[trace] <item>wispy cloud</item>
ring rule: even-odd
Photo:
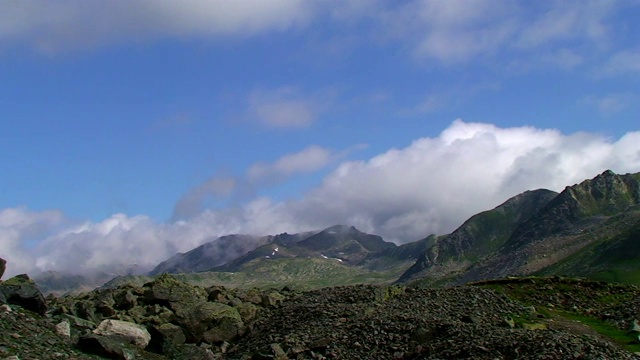
[[[612,115],[628,109],[638,103],[640,99],[640,95],[633,93],[627,92],[625,93],[614,93],[601,96],[597,96],[593,95],[583,98],[580,102],[588,106],[593,107],[599,111],[602,115]]]
[[[248,100],[249,112],[249,117],[260,123],[269,127],[278,128],[301,128],[310,126],[315,122],[320,113],[325,110],[325,105],[316,96],[304,94],[297,88],[288,86],[271,89],[254,89],[249,96]]]
[[[613,54],[608,60],[603,68],[600,72],[601,75],[606,76],[610,76],[632,74],[640,74],[640,50],[624,50]]]
[[[238,189],[238,180],[231,177],[213,177],[188,191],[175,205],[172,217],[175,220],[189,218],[203,211],[207,200],[213,200],[213,201],[230,197]]]
[[[247,171],[247,178],[252,183],[265,181],[273,181],[291,176],[296,174],[314,172],[326,166],[336,158],[337,154],[332,150],[315,145],[312,145],[298,152],[285,155],[272,163],[266,163],[262,162],[252,165]]]

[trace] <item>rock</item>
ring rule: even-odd
[[[175,353],[177,347],[185,343],[186,339],[184,332],[179,326],[169,323],[150,327],[151,341],[149,345],[149,350],[152,351],[163,354]]]
[[[235,307],[240,315],[243,322],[247,323],[250,322],[255,319],[258,312],[258,307],[255,305],[251,303],[247,302],[242,302],[244,303],[239,304]]]
[[[126,343],[115,338],[93,334],[81,336],[76,346],[82,351],[91,354],[104,356],[110,359],[121,360],[134,360],[136,357],[136,352],[129,348]]]
[[[146,301],[151,304],[168,305],[178,317],[185,318],[194,307],[199,304],[207,301],[207,293],[202,289],[179,281],[170,275],[163,274],[151,283],[145,284],[145,290],[144,294]]]
[[[66,314],[62,317],[71,324],[74,328],[87,329],[93,329],[97,326],[94,322],[87,320],[71,315]]]
[[[224,304],[207,302],[203,304],[196,310],[195,314],[200,323],[206,326],[206,330],[202,337],[205,342],[210,343],[216,343],[233,340],[243,333],[244,324],[237,310],[234,308]]]
[[[115,337],[120,338],[140,348],[145,348],[149,343],[151,336],[144,326],[129,322],[124,321],[107,319],[102,321],[98,327],[92,333],[109,337]]]
[[[59,323],[55,325],[55,330],[57,334],[66,338],[70,338],[71,336],[71,329],[69,321],[65,320],[64,320]]]
[[[502,323],[504,327],[514,328],[515,326],[515,322],[512,318],[508,317],[505,317],[507,318],[504,318]]]
[[[640,325],[637,319],[634,319],[630,329],[629,332],[633,332],[640,333]]]
[[[469,315],[463,315],[460,319],[461,322],[465,323],[474,324],[478,324],[479,322],[477,318],[473,316]]]
[[[177,348],[175,352],[164,355],[173,360],[216,360],[220,358],[216,357],[210,349],[197,346],[193,344],[184,344]]]
[[[261,293],[260,290],[253,288],[254,289],[250,289],[243,291],[238,292],[237,297],[241,299],[241,300],[245,302],[249,302],[256,305],[262,305],[263,301],[263,298]]]
[[[277,343],[274,343],[270,345],[273,355],[277,360],[286,360],[287,358],[285,351],[282,349],[281,345]]]
[[[0,258],[0,279],[1,279],[6,269],[6,260]]]
[[[533,323],[531,324],[525,323],[521,325],[523,326],[522,327],[527,330],[547,330],[547,325],[538,323]]]
[[[137,304],[137,298],[128,288],[126,291],[121,292],[114,296],[115,304],[116,308],[124,310],[128,310],[134,308]]]
[[[415,329],[415,330],[410,336],[410,340],[414,341],[420,345],[423,345],[427,343],[432,337],[431,333],[428,329],[421,327],[419,327]]]
[[[0,292],[3,293],[7,303],[18,305],[26,309],[42,315],[46,314],[47,306],[44,297],[37,287],[34,281],[25,274],[21,274],[0,283]]]
[[[285,296],[277,292],[274,291],[269,293],[262,296],[262,306],[267,307],[272,306],[276,306],[280,305],[285,298]]]

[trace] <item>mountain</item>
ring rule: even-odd
[[[400,278],[398,282],[405,282],[418,277],[432,277],[443,280],[451,276],[456,276],[458,272],[485,258],[504,245],[519,224],[537,212],[556,196],[556,192],[541,189],[533,191],[527,191],[508,200],[494,209],[477,214],[465,222],[457,229],[449,235],[436,238],[433,245],[421,253],[415,264],[408,269]]]
[[[307,289],[326,286],[365,283],[415,283],[433,286],[458,284],[480,280],[523,275],[560,275],[589,277],[595,279],[640,284],[640,174],[619,175],[607,170],[596,177],[568,187],[559,193],[543,189],[528,191],[513,197],[495,208],[472,216],[449,235],[430,235],[420,240],[398,246],[376,235],[362,232],[352,226],[336,225],[320,231],[262,236],[238,235],[223,236],[185,253],[177,254],[159,264],[150,274],[155,275],[166,272],[179,274],[182,281],[203,286],[218,285],[247,287],[288,286]],[[76,286],[87,286],[86,280],[76,277],[67,279],[49,274],[39,281],[51,292],[57,288],[64,292]],[[147,282],[150,278],[123,276],[111,283],[118,284],[129,281]]]
[[[222,266],[212,268],[211,270],[231,272],[241,271],[250,264],[254,266],[256,262],[261,262],[287,258],[309,259],[311,258],[328,260],[343,263],[347,265],[357,265],[365,259],[369,254],[386,249],[395,248],[395,244],[383,240],[380,236],[363,233],[352,226],[336,225],[315,233],[304,233],[310,236],[297,236],[302,240],[286,242],[281,238],[277,237],[270,243],[260,247]]]
[[[570,274],[574,276],[595,276],[616,267],[616,273],[623,271],[640,274],[640,266],[633,261],[621,269],[617,260],[622,256],[633,257],[620,249],[632,248],[639,242],[637,229],[640,223],[640,174],[618,175],[608,170],[592,179],[566,188],[559,194],[544,190],[523,193],[509,200],[495,209],[481,213],[471,218],[450,235],[442,237],[431,247],[422,253],[416,263],[403,274],[398,281],[403,282],[417,280],[433,284],[459,283],[506,276],[536,274]]]
[[[198,272],[205,271],[216,266],[221,265],[273,240],[273,236],[230,235],[226,235],[206,243],[185,253],[179,253],[164,261],[157,265],[150,273],[150,275],[158,275],[164,273],[179,273]]]

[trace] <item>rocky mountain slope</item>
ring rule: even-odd
[[[623,249],[633,249],[640,239],[637,230],[640,225],[640,174],[619,175],[607,170],[593,179],[568,187],[558,195],[542,190],[521,194],[495,209],[475,216],[450,235],[444,237],[421,255],[420,259],[401,277],[400,281],[411,281],[419,278],[428,283],[457,283],[515,275],[540,274],[562,274],[578,276],[604,277],[608,271],[616,276],[623,271],[622,278],[632,280],[640,274],[640,263],[631,260],[632,252],[623,253]],[[618,261],[624,258],[628,261],[624,264]]]

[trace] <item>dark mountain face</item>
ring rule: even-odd
[[[399,281],[404,282],[416,277],[428,276],[432,275],[441,276],[450,271],[456,271],[493,253],[502,246],[508,240],[515,229],[524,221],[536,213],[558,194],[548,190],[527,191],[508,200],[494,209],[480,213],[472,217],[457,229],[449,235],[436,238],[435,243],[421,254],[414,265],[403,274]]]
[[[365,249],[370,252],[377,251],[387,248],[392,248],[396,246],[393,243],[385,242],[380,236],[368,234],[361,232],[352,226],[341,225],[337,225],[326,229],[317,234],[297,243],[297,245],[314,251],[332,251],[332,249],[343,246],[347,243],[352,242],[356,242]]]
[[[583,228],[591,226],[603,221],[610,216],[624,212],[640,204],[640,174],[617,175],[609,170],[590,180],[586,180],[579,184],[568,187],[536,214],[518,227],[511,236],[508,246],[503,251],[508,252],[512,251],[533,241],[553,235],[577,233]]]
[[[164,273],[178,273],[201,272],[226,263],[246,253],[270,242],[273,240],[273,236],[262,236],[262,237],[246,235],[227,235],[204,244],[186,253],[180,253],[162,262],[151,271],[149,275],[158,275]]]
[[[476,215],[457,230],[425,252],[412,267],[401,277],[401,281],[407,281],[419,277],[428,276],[452,283],[540,272],[545,274],[571,271],[573,275],[592,275],[597,267],[593,260],[604,257],[608,259],[620,255],[619,249],[629,247],[637,233],[632,230],[640,218],[640,174],[617,175],[609,170],[594,178],[567,188],[556,196],[549,192],[536,194],[533,201],[518,202],[518,198],[529,197],[533,194],[524,193],[510,200],[494,210]],[[595,248],[599,249],[599,255],[594,252]],[[496,223],[495,217],[502,219]],[[614,256],[607,251],[619,254]]]

